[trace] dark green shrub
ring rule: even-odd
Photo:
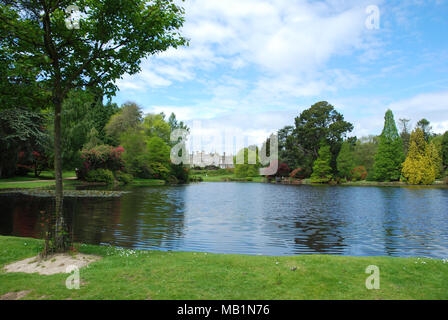
[[[113,172],[107,169],[95,169],[97,170],[92,170],[88,172],[85,178],[87,182],[104,182],[108,184],[112,184],[114,181],[114,177]]]
[[[132,182],[133,180],[133,176],[130,174],[125,173],[121,171],[117,171],[115,174],[115,179],[121,183],[124,184],[128,184]]]

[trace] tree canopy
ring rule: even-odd
[[[404,154],[402,141],[398,133],[393,114],[391,110],[386,110],[384,128],[380,137],[377,154],[375,155],[374,172],[376,181],[399,181],[401,174],[402,164],[404,160]]]

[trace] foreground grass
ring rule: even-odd
[[[359,258],[339,256],[315,255],[305,255],[290,257],[279,257],[209,254],[205,253],[126,250],[103,246],[79,245],[79,252],[98,255],[104,258],[80,270],[81,286],[80,290],[68,290],[65,286],[66,274],[48,276],[20,273],[5,273],[2,268],[5,264],[35,255],[41,250],[42,242],[36,239],[8,237],[0,237],[0,296],[6,293],[27,290],[32,290],[25,299],[215,299],[219,300],[234,299],[441,299],[448,299],[448,264],[440,260],[409,258]],[[364,271],[369,264],[379,266],[381,277],[380,290],[367,290],[364,284],[368,275]]]

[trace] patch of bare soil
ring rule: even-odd
[[[50,275],[60,273],[73,272],[73,266],[81,268],[93,262],[98,261],[102,257],[78,253],[73,255],[69,254],[58,254],[52,255],[43,260],[38,256],[15,262],[5,266],[4,268],[6,272],[38,273],[42,275]]]
[[[24,291],[13,292],[9,292],[5,294],[0,296],[0,300],[19,300],[27,295],[32,291],[29,290],[22,290]]]

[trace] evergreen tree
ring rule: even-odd
[[[341,149],[337,158],[337,168],[340,176],[346,179],[351,179],[352,175],[352,169],[355,167],[354,156],[352,149],[352,145],[349,142],[345,141],[342,145]]]
[[[432,127],[430,126],[430,122],[426,119],[424,118],[417,122],[417,123],[416,127],[421,129],[423,131],[425,140],[426,142],[430,142],[429,141],[432,136]]]
[[[442,144],[442,148],[441,152],[442,154],[442,158],[443,164],[445,168],[448,167],[448,131],[446,131],[443,136]]]
[[[435,169],[433,163],[434,159],[434,155],[431,155],[432,151],[426,142],[423,130],[418,128],[412,132],[411,136],[409,152],[406,160],[403,165],[403,171],[402,173],[407,182],[411,184],[432,184],[435,179]]]
[[[441,155],[441,150],[440,145],[438,145],[432,141],[431,141],[427,147],[428,148],[427,153],[434,171],[434,175],[436,179],[441,177],[441,175],[443,171],[443,163]]]
[[[315,161],[313,167],[313,172],[311,176],[311,182],[316,183],[326,183],[330,181],[333,177],[332,172],[331,162],[332,156],[331,150],[329,145],[323,144],[319,150],[319,157]]]
[[[407,156],[408,150],[409,150],[410,138],[410,125],[409,123],[410,121],[411,120],[402,118],[403,119],[399,119],[399,125],[401,129],[401,131],[400,136],[403,142],[403,147],[405,156]]]
[[[375,176],[375,180],[380,181],[398,181],[400,178],[401,171],[404,158],[403,148],[403,144],[398,132],[394,119],[392,111],[388,110],[385,115],[385,123],[383,131],[380,137],[380,143],[379,141],[378,151],[375,156],[375,162],[374,166]]]

